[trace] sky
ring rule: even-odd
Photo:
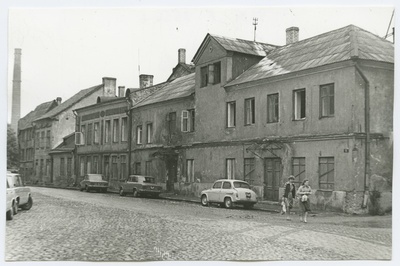
[[[86,7],[82,8],[33,8],[19,7],[9,9],[8,42],[7,54],[8,58],[8,122],[10,119],[14,48],[22,48],[21,118],[41,103],[60,97],[65,101],[80,90],[101,84],[103,77],[113,77],[117,79],[117,86],[132,88],[139,87],[138,74],[147,74],[154,75],[154,83],[160,83],[167,79],[178,62],[178,48],[186,48],[186,62],[189,64],[207,33],[250,40],[254,38],[253,17],[258,18],[256,41],[279,45],[285,45],[285,29],[294,25],[300,28],[300,40],[353,24],[382,37],[386,34],[394,7],[270,7],[266,6],[254,7],[168,7],[160,8],[154,7],[124,8],[113,7],[103,8]]]

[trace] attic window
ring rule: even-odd
[[[207,85],[214,84],[219,84],[221,81],[221,62],[217,62],[200,68],[201,76],[201,82],[200,87],[206,87]]]

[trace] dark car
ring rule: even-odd
[[[104,180],[104,179],[103,175],[99,174],[89,174],[85,175],[83,180],[80,183],[80,189],[81,191],[85,190],[88,192],[91,190],[95,190],[103,192],[107,192],[108,185],[108,181]]]
[[[146,195],[156,197],[160,196],[159,195],[162,191],[162,187],[155,182],[155,178],[150,176],[132,175],[131,174],[124,182],[120,183],[119,193],[122,197],[123,196],[127,194],[133,194],[134,197],[138,197],[142,195]]]

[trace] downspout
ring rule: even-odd
[[[78,162],[77,149],[76,140],[74,137],[75,144],[74,151],[73,149],[74,167],[74,171],[75,175],[74,182],[73,186],[76,186],[78,181]],[[80,120],[78,115],[75,110],[72,110],[73,113],[75,117],[75,133],[78,132],[79,132],[80,124]]]
[[[366,76],[360,68],[357,63],[356,58],[354,58],[354,65],[357,72],[365,82],[365,97],[364,102],[365,106],[364,110],[365,114],[364,113],[365,119],[365,134],[366,132],[365,141],[365,162],[364,185],[364,195],[363,199],[362,208],[366,208],[369,196],[369,184],[368,184],[370,176],[371,169],[370,168],[370,93],[369,88],[370,90],[370,84]]]
[[[128,176],[131,175],[131,159],[132,145],[131,140],[132,142],[132,116],[133,110],[131,102],[129,96],[128,97],[127,95],[126,100],[128,104],[128,108],[127,112],[128,118]]]

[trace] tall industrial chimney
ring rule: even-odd
[[[19,48],[15,48],[14,64],[13,77],[12,103],[11,120],[11,126],[15,132],[17,135],[18,133],[18,120],[20,119],[21,103],[21,49]]]

